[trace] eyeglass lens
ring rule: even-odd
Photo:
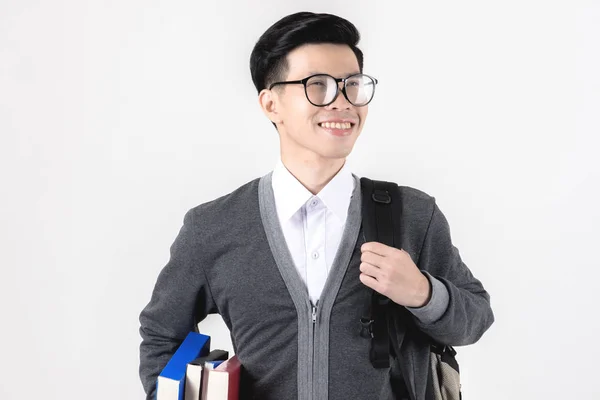
[[[309,79],[306,83],[306,93],[308,98],[313,104],[320,105],[324,105],[332,102],[336,95],[338,88],[338,84],[332,76],[324,75],[318,75]],[[346,93],[349,101],[354,105],[358,106],[367,104],[373,97],[375,85],[373,80],[368,76],[359,74],[351,77],[346,81]]]

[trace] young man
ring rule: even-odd
[[[376,242],[364,243],[361,226],[361,198],[359,178],[350,172],[345,162],[365,123],[378,80],[363,73],[363,55],[357,47],[359,33],[349,21],[332,15],[303,12],[285,17],[269,28],[260,38],[251,54],[250,67],[262,109],[278,130],[281,145],[280,158],[273,172],[247,183],[230,194],[194,208],[185,215],[184,224],[171,249],[171,258],[159,276],[152,297],[140,316],[141,327],[140,376],[149,399],[154,393],[157,376],[186,335],[210,313],[220,313],[229,329],[234,349],[243,365],[242,398],[268,400],[298,399],[302,400],[393,399],[389,376],[398,371],[373,367],[369,359],[370,338],[360,335],[361,320],[373,289],[408,310],[420,330],[442,344],[465,345],[476,342],[494,321],[488,293],[465,265],[451,242],[449,227],[434,198],[418,190],[401,186],[405,224],[401,251]],[[429,349],[423,341],[406,334],[401,357],[410,367],[406,377],[411,399],[424,399]]]

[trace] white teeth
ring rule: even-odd
[[[337,129],[350,129],[351,127],[351,123],[347,122],[338,123],[330,122],[324,122],[320,124],[323,128],[332,129],[334,128]]]

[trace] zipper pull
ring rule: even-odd
[[[312,306],[312,321],[314,325],[316,323],[317,313],[318,301],[319,303],[318,299],[316,303],[316,304]]]

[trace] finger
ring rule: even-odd
[[[379,283],[377,280],[370,276],[365,274],[360,274],[359,278],[362,283],[368,287],[374,290],[379,292]]]
[[[379,279],[380,275],[381,275],[381,271],[379,268],[368,263],[361,263],[359,268],[362,273],[374,278],[375,279]]]
[[[376,242],[366,242],[368,243],[364,243],[361,247],[361,251],[364,252],[370,252],[380,256],[386,256],[390,254],[390,252],[394,250],[394,248],[388,246],[382,243]]]
[[[381,256],[377,254],[369,252],[366,252],[361,254],[361,262],[365,262],[377,267],[381,267],[384,261],[384,257]]]

